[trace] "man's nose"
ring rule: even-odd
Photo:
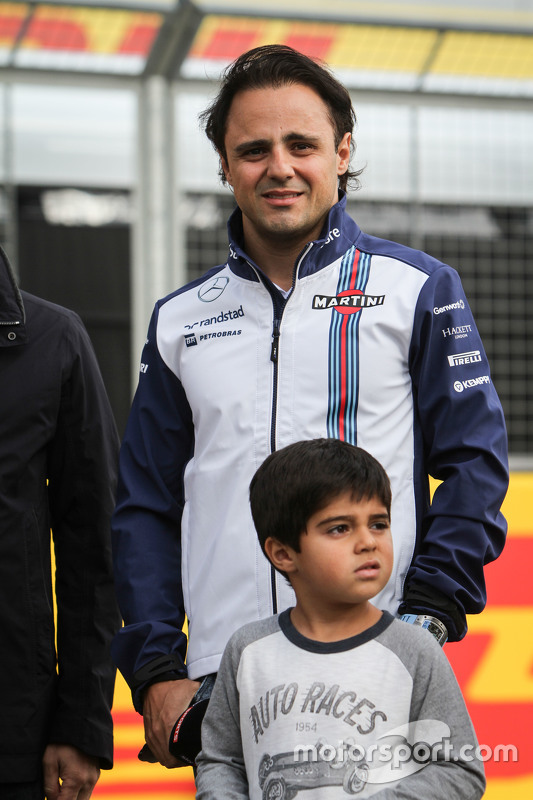
[[[283,181],[294,176],[294,170],[290,156],[290,154],[285,147],[280,146],[273,148],[269,156],[268,165],[268,176],[274,178],[279,181]]]

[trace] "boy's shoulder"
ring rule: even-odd
[[[431,669],[431,665],[437,663],[448,663],[445,653],[432,634],[422,628],[394,618],[391,623],[378,637],[381,644],[395,653],[395,654],[411,672],[418,671],[423,664],[425,669]]]
[[[248,645],[261,639],[276,633],[280,632],[279,615],[274,615],[260,620],[249,622],[239,628],[233,633],[228,642],[228,648],[234,650],[241,652]]]

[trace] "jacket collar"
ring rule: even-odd
[[[10,347],[24,344],[26,340],[25,310],[21,294],[16,283],[12,268],[4,251],[0,247],[0,347]]]
[[[298,278],[312,274],[322,269],[338,259],[354,244],[361,235],[361,231],[356,223],[346,212],[346,193],[339,191],[340,200],[330,209],[319,238],[312,243],[313,247],[306,246],[297,260],[299,264]],[[228,265],[233,272],[243,278],[258,281],[258,273],[262,272],[246,253],[244,249],[242,211],[237,207],[230,217],[228,223],[229,252]]]

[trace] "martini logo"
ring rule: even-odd
[[[335,296],[319,295],[315,295],[313,299],[312,308],[316,310],[333,308],[338,312],[342,314],[351,314],[359,312],[364,308],[373,307],[383,305],[385,299],[385,295],[374,296],[365,294],[359,290],[346,290],[339,293]]]

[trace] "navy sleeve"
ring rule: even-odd
[[[416,310],[410,355],[410,367],[415,396],[415,444],[426,472],[440,482],[430,505],[420,522],[417,549],[407,580],[429,585],[453,601],[461,615],[479,613],[487,602],[483,570],[484,565],[498,557],[504,545],[506,524],[500,510],[508,485],[507,439],[503,412],[492,380],[486,355],[458,275],[452,268],[443,265],[430,275],[421,292]],[[467,630],[458,631],[449,617],[444,621],[450,629],[450,640],[461,638]]]
[[[182,385],[163,361],[158,351],[156,337],[158,310],[156,306],[143,352],[139,381],[121,448],[117,500],[112,526],[115,579],[118,599],[125,625],[113,642],[112,652],[118,667],[134,691],[135,705],[135,691],[139,688],[136,673],[156,659],[170,655],[175,663],[184,664],[187,640],[182,630],[185,616],[181,580],[181,542],[180,527],[183,504],[183,473],[193,448],[192,415]]]

